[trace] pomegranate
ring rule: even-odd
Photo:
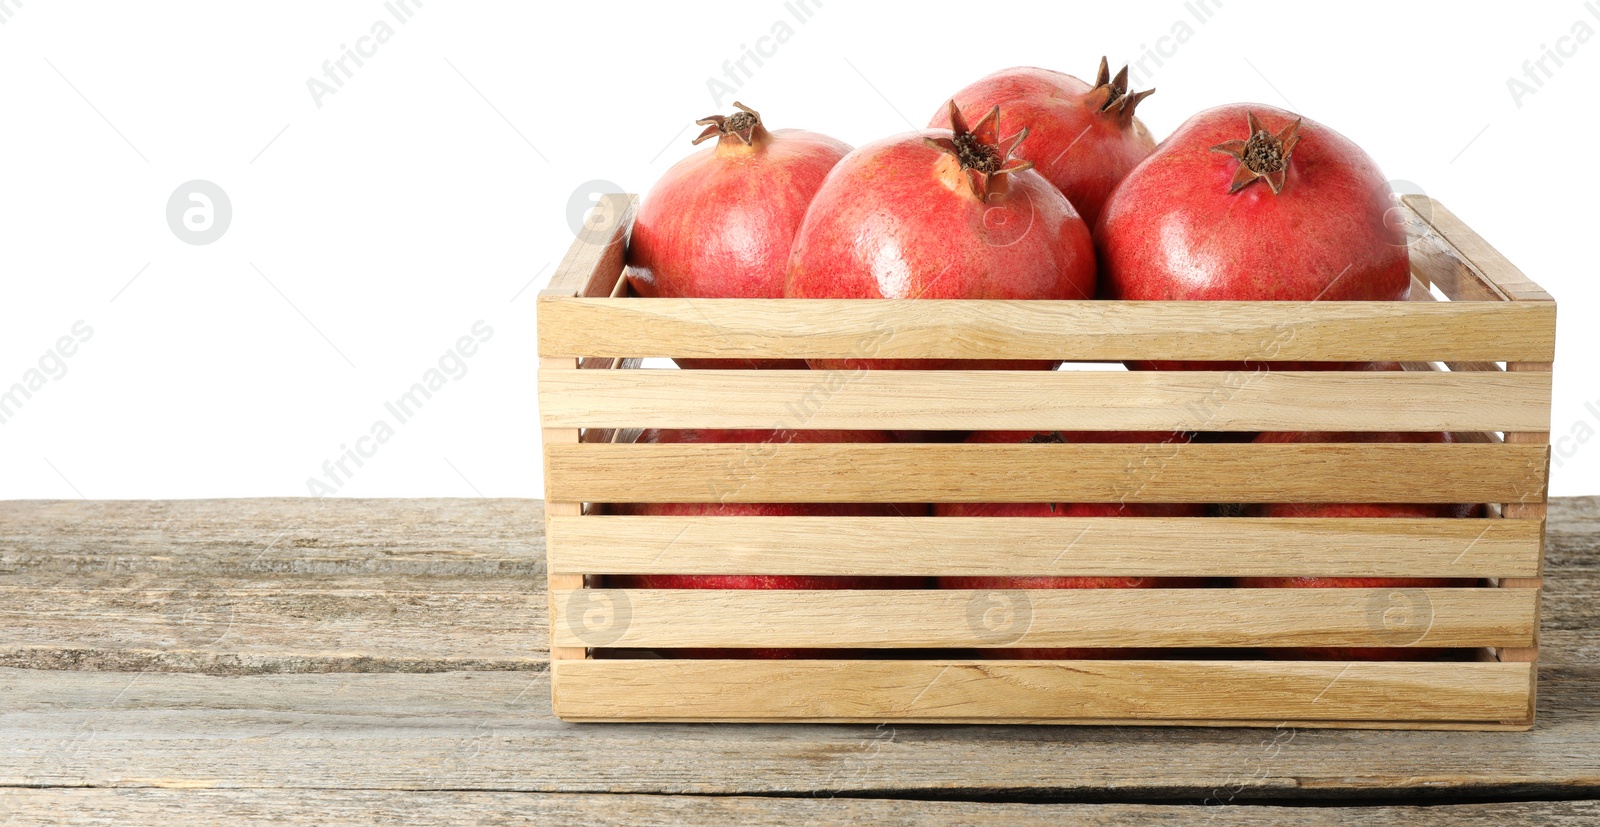
[[[878,577],[744,574],[740,575],[651,575],[608,576],[606,586],[617,588],[654,589],[888,589],[924,587],[928,581],[919,577]],[[612,513],[638,515],[705,516],[926,516],[925,506],[885,504],[840,504],[652,503],[612,505]],[[881,432],[833,431],[687,430],[646,430],[637,441],[653,443],[758,443],[889,442],[891,437]],[[691,649],[669,650],[663,653],[676,657],[703,658],[821,658],[838,656],[837,652],[821,649],[752,648],[748,649]]]
[[[963,111],[979,111],[997,105],[1030,128],[1028,144],[1019,151],[1018,157],[1033,161],[1035,170],[1064,193],[1091,230],[1115,185],[1154,149],[1156,143],[1134,113],[1140,102],[1155,90],[1129,93],[1127,66],[1113,78],[1103,56],[1094,86],[1062,72],[1030,67],[1015,67],[991,74],[956,93],[954,100]],[[931,119],[929,127],[952,128],[948,113],[942,110]]]
[[[775,298],[783,296],[785,264],[804,213],[828,172],[852,147],[825,135],[796,129],[766,130],[758,113],[735,101],[736,113],[730,116],[715,115],[696,122],[707,127],[693,143],[717,137],[716,146],[692,154],[669,169],[648,193],[634,222],[627,255],[627,277],[634,291],[645,297],[706,298]],[[745,360],[679,359],[683,368],[805,368],[802,360]]]
[[[1271,504],[1250,509],[1257,516],[1322,518],[1329,517],[1454,518],[1482,516],[1482,506],[1463,504],[1353,504]],[[1474,586],[1477,580],[1454,578],[1339,577],[1250,577],[1235,579],[1235,586],[1258,588],[1408,588]],[[1446,433],[1316,433],[1263,433],[1255,441],[1262,443],[1315,443],[1332,442],[1355,443],[1451,443],[1454,437]],[[1305,647],[1281,650],[1283,656],[1293,658],[1348,660],[1409,660],[1436,658],[1448,653],[1447,649],[1387,647]],[[1419,637],[1427,628],[1420,624],[1416,629]]]
[[[1094,252],[1088,229],[1067,199],[1024,161],[1012,156],[1029,132],[1025,127],[1002,142],[998,108],[993,108],[971,128],[951,101],[952,130],[925,130],[885,139],[857,149],[840,162],[818,192],[797,235],[788,267],[786,296],[802,298],[987,299],[1088,299],[1095,290]],[[808,360],[815,368],[982,369],[1052,369],[1056,362],[1016,360],[928,360],[851,358],[839,360]]]
[[[934,505],[934,516],[1087,517],[1200,517],[1206,514],[1205,506],[1184,504],[1102,503],[1059,504],[1047,503],[989,503],[981,504],[950,503]],[[939,587],[949,589],[981,589],[1195,588],[1207,585],[1205,578],[1155,577],[1054,576],[1019,576],[1003,577],[961,576],[938,578]],[[976,432],[966,441],[977,443],[1127,443],[1188,442],[1188,435],[1139,432],[1096,433],[1092,432],[991,432]],[[980,650],[984,657],[1007,659],[1066,659],[1147,657],[1162,654],[1161,650],[1126,648],[1081,648],[997,648]]]
[[[1236,104],[1208,110],[1192,117],[1123,180],[1107,202],[1096,233],[1104,297],[1131,300],[1271,300],[1294,301],[1405,300],[1409,294],[1410,278],[1404,230],[1391,220],[1393,194],[1378,167],[1359,147],[1332,129],[1269,106]],[[1130,366],[1147,369],[1243,369],[1242,364],[1193,362],[1141,362]],[[1273,362],[1267,369],[1360,368],[1357,364]]]

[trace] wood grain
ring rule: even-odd
[[[803,647],[889,649],[1076,647],[1233,647],[1366,646],[1430,647],[1531,646],[1538,598],[1537,590],[1489,588],[1332,589],[1186,589],[914,590],[665,590],[621,589],[552,591],[553,639],[557,646],[608,646],[622,648],[749,647]],[[585,613],[604,603],[604,623],[589,627]],[[1405,615],[1386,623],[1386,611],[1402,606]]]
[[[1359,502],[1487,502],[1543,497],[1548,460],[1548,446],[1463,444],[1189,444],[811,444],[795,443],[552,445],[546,447],[546,489],[552,500],[595,502]]]
[[[0,604],[29,608],[5,615],[0,627],[0,664],[43,669],[189,671],[221,675],[325,671],[421,671],[544,668],[547,624],[543,583],[545,570],[540,503],[526,500],[327,500],[0,503]],[[1555,500],[1549,532],[1551,575],[1545,583],[1545,632],[1557,634],[1600,625],[1600,612],[1587,596],[1600,590],[1600,499]],[[1305,535],[1293,535],[1283,543],[1285,553],[1306,547]],[[1081,548],[1094,549],[1103,539],[1096,531],[1082,537]],[[459,635],[437,635],[441,628],[463,628]],[[1585,657],[1600,661],[1600,649],[1584,649]],[[231,617],[228,635],[215,633]],[[1033,520],[1042,530],[1056,521]],[[1590,646],[1568,636],[1566,645]],[[1273,544],[1261,537],[1263,555]],[[635,521],[647,518],[580,518]]]
[[[1503,370],[1497,362],[1475,361],[1448,361],[1444,363],[1451,371],[1466,372],[1478,371],[1487,372],[1499,372]],[[1429,289],[1428,284],[1421,282],[1414,274],[1412,290],[1409,295],[1409,300],[1415,302],[1434,302],[1439,301]],[[1408,370],[1413,369],[1408,366]]]
[[[1113,302],[814,299],[581,299],[541,295],[538,305],[539,354],[554,357],[613,356],[617,357],[804,358],[1070,359],[1088,361],[1176,358],[1199,360],[1470,361],[1547,360],[1553,358],[1555,306],[1548,304],[1460,302]]]
[[[1502,505],[1502,513],[1508,518],[1533,519],[1546,519],[1548,511],[1547,498],[1528,491]],[[1535,623],[1535,642],[1530,646],[1502,648],[1497,653],[1502,662],[1523,662],[1537,664],[1539,657],[1538,627]],[[1506,432],[1505,439],[1506,444],[1527,444],[1549,448],[1550,433],[1546,430],[1541,432]],[[1499,584],[1504,589],[1520,591],[1539,591],[1543,585],[1543,578],[1537,575],[1529,577],[1512,577],[1500,579]],[[1527,363],[1523,362],[1508,362],[1506,367],[1509,373],[1528,372],[1538,374],[1551,373],[1553,366],[1550,362]],[[1520,287],[1515,291],[1504,287],[1522,302],[1531,293],[1537,295],[1541,291],[1534,285]],[[1536,709],[1537,673],[1535,669],[1529,706],[1525,717],[1532,718]],[[1502,272],[1495,280],[1498,285],[1501,278],[1511,279]]]
[[[616,298],[626,293],[626,280],[623,274],[627,243],[638,204],[638,196],[625,194],[603,194],[596,205],[585,218],[583,227],[540,298]],[[548,427],[542,429],[542,446],[579,444],[584,436],[578,426]],[[540,359],[540,373],[577,372],[580,367],[600,367],[594,360],[544,357]],[[580,516],[584,508],[582,501],[554,501],[546,503],[545,512],[550,515]],[[584,577],[551,573],[545,582],[550,590],[583,588]],[[551,660],[584,658],[588,654],[584,648],[550,647],[548,653]],[[622,366],[633,360],[602,360],[607,368]],[[597,432],[593,441],[607,441],[616,435],[613,431],[602,440]]]
[[[629,194],[604,194],[585,218],[582,228],[545,289],[540,292],[540,297],[609,296],[623,268],[627,241],[638,204],[638,196]],[[592,354],[569,354],[575,356]]]
[[[1504,733],[1108,728],[634,725],[568,725],[549,718],[548,687],[539,646],[502,641],[494,625],[517,620],[499,595],[521,590],[531,603],[521,616],[542,627],[543,542],[536,500],[249,500],[178,502],[0,502],[0,582],[10,598],[47,583],[62,589],[60,603],[105,590],[172,585],[149,604],[88,612],[59,628],[58,639],[15,662],[40,668],[1,671],[0,783],[137,788],[258,788],[312,800],[316,788],[381,790],[380,797],[421,789],[720,795],[954,797],[1068,800],[1445,802],[1454,798],[1596,797],[1600,789],[1600,604],[1600,497],[1551,501],[1538,724],[1532,731]],[[191,664],[157,660],[138,643],[120,640],[168,614],[184,614],[225,585],[236,591],[299,591],[299,602],[275,609],[276,642],[260,639],[247,676],[226,665],[231,639],[205,645]],[[276,674],[328,668],[299,654],[293,637],[354,617],[372,619],[363,639],[396,648],[410,640],[415,662],[534,672],[358,673],[409,667],[389,656],[341,660],[342,674]],[[454,595],[455,608],[434,602],[357,614],[322,595],[328,583],[384,592],[386,585]],[[428,661],[435,653],[501,650],[488,660]],[[437,634],[461,622],[485,627],[480,634]],[[0,647],[7,647],[18,620],[10,616],[0,630]],[[1516,813],[1517,804],[1492,804],[1482,813]],[[1456,807],[1403,811],[1441,818]],[[187,669],[212,675],[160,673],[158,669]],[[1349,818],[1386,810],[1361,806]]]
[[[119,789],[52,789],[16,789],[0,793],[0,818],[9,813],[26,824],[120,827],[130,824],[158,824],[180,827],[215,824],[338,827],[383,824],[477,825],[487,827],[547,823],[571,827],[696,825],[723,827],[750,825],[873,825],[877,827],[921,827],[927,823],[960,827],[1079,825],[1093,827],[1133,824],[1163,826],[1211,824],[1239,827],[1499,827],[1509,823],[1585,827],[1600,819],[1600,803],[1594,800],[1476,804],[1424,807],[1292,807],[1220,805],[1220,797],[1192,806],[1136,804],[1057,804],[838,798],[824,794],[803,798],[732,796],[589,795],[474,791],[335,791]]]
[[[1548,430],[1552,377],[1535,373],[1437,372],[1171,372],[802,371],[542,370],[539,376],[540,417],[545,427],[899,429],[1140,431],[1475,431]]]
[[[558,446],[571,447],[580,444],[581,433],[579,428],[555,428],[545,427],[542,432],[542,442],[545,447],[545,475],[549,474],[549,464],[552,451]],[[585,512],[582,499],[566,501],[556,499],[545,503],[546,516],[579,517]],[[547,574],[546,585],[552,591],[559,589],[581,589],[585,583],[584,576],[552,572]],[[541,367],[552,372],[578,372],[576,360],[568,359],[552,359],[547,357],[541,359]],[[583,647],[575,648],[551,645],[549,655],[551,660],[572,659],[582,659],[588,655]]]
[[[1600,673],[1592,664],[1554,667],[1546,678],[1539,726],[1524,733],[1407,732],[1191,729],[1164,731],[1072,728],[789,725],[778,729],[723,725],[572,725],[550,718],[547,673],[346,674],[215,677],[179,674],[0,670],[6,762],[0,765],[0,785],[226,788],[516,790],[554,792],[701,794],[844,794],[977,796],[1034,791],[1058,800],[1105,795],[1109,789],[1125,799],[1200,800],[1222,790],[1246,800],[1362,798],[1412,802],[1466,795],[1589,797],[1600,792],[1600,702],[1591,690]]]
[[[1435,209],[1442,209],[1442,205],[1426,196],[1406,195],[1400,198],[1407,212],[1408,252],[1413,271],[1437,287],[1450,301],[1508,303],[1511,299],[1490,281],[1448,240],[1428,221]]]
[[[1516,663],[1421,663],[1132,660],[1030,661],[588,660],[551,663],[556,704],[569,719],[711,720],[912,721],[1058,720],[1323,720],[1495,721],[1522,716],[1526,706],[1530,666]]]
[[[1536,575],[1543,529],[1542,520],[1494,520],[1342,518],[1014,518],[948,517],[930,521],[892,517],[774,517],[590,516],[549,518],[548,566],[563,573],[664,574],[950,575],[1121,576],[1305,576],[1326,575],[1491,577]]]
[[[548,657],[544,552],[542,504],[536,500],[302,500],[0,502],[0,665],[50,669],[189,671],[223,674],[298,672],[497,670],[545,669]]]
[[[1463,270],[1481,285],[1508,299],[1518,302],[1552,302],[1553,298],[1439,202],[1424,195],[1405,195],[1401,200],[1416,216],[1421,227],[1420,240],[1425,248],[1439,250],[1448,259],[1466,266],[1462,268],[1443,266],[1429,271],[1436,281],[1438,275],[1451,276]],[[1417,254],[1413,244],[1413,258]]]

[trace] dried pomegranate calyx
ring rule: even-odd
[[[737,139],[745,146],[751,146],[766,139],[767,133],[762,123],[759,113],[736,101],[732,104],[738,111],[729,116],[713,115],[697,120],[695,124],[708,126],[705,130],[693,140],[692,144],[696,145],[712,137],[719,137],[719,144],[722,138],[729,136]]]
[[[992,107],[975,125],[969,126],[952,98],[949,105],[953,137],[930,137],[923,139],[927,145],[947,153],[958,161],[973,194],[982,200],[1003,195],[1008,189],[1007,174],[1032,169],[1033,162],[1010,157],[1029,133],[1026,127],[1008,139],[1000,140],[998,126],[999,106]]]
[[[1126,64],[1113,78],[1110,74],[1107,58],[1103,56],[1099,66],[1095,85],[1089,94],[1087,101],[1101,112],[1117,118],[1123,126],[1131,125],[1135,110],[1140,102],[1154,93],[1155,89],[1149,89],[1129,95],[1129,69]]]
[[[1285,184],[1291,154],[1300,139],[1299,132],[1303,119],[1298,118],[1275,135],[1266,129],[1252,112],[1246,112],[1250,136],[1245,140],[1231,140],[1212,147],[1212,151],[1230,155],[1240,162],[1230,185],[1229,193],[1235,193],[1259,179],[1264,179],[1275,196],[1281,192]]]

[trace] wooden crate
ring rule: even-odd
[[[544,439],[554,712],[572,721],[994,722],[1525,730],[1533,724],[1556,303],[1436,201],[1408,195],[1414,301],[1331,303],[638,299],[620,275],[635,198],[607,196],[539,299],[540,403]],[[611,502],[718,502],[1489,502],[1488,519],[702,517],[607,515]],[[650,573],[860,575],[1441,576],[1483,579],[1475,588],[809,591],[599,589],[601,575]],[[627,428],[705,428],[1297,431],[1454,431],[1457,444],[783,444],[630,444]],[[1406,372],[836,372],[639,370],[640,359],[663,357],[859,357],[957,359],[1402,361]],[[1202,655],[1124,660],[988,660],[903,653],[1008,647],[1171,647]],[[1477,657],[1455,661],[1355,662],[1273,659],[1288,646],[1460,647]],[[819,647],[869,650],[834,660],[652,659],[625,652],[680,647]]]

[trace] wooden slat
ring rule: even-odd
[[[596,357],[581,359],[577,363],[580,370],[636,370],[642,367],[643,360],[635,358]],[[585,428],[581,435],[581,441],[587,443],[606,443],[619,441],[619,437],[624,434],[625,429],[603,428]],[[628,294],[628,282],[625,273],[619,272],[609,294],[614,299]]]
[[[1541,520],[1488,520],[1355,518],[985,518],[813,517],[591,516],[548,519],[549,566],[554,572],[591,574],[748,574],[959,576],[963,575],[1078,576],[1439,576],[1471,578],[1536,575],[1543,529]]]
[[[560,646],[607,646],[617,648],[672,648],[805,647],[883,649],[1103,647],[1273,647],[1318,646],[1470,647],[1532,645],[1538,596],[1536,590],[1488,588],[1332,589],[1198,589],[904,590],[655,590],[621,589],[552,591],[553,641]],[[604,629],[586,629],[583,617],[601,603],[607,607]]]
[[[1424,195],[1406,195],[1401,199],[1425,228],[1421,240],[1434,249],[1442,249],[1452,258],[1464,264],[1475,280],[1510,300],[1520,302],[1551,302],[1554,298],[1524,274],[1442,204]],[[1443,268],[1448,274],[1454,268]]]
[[[1133,359],[1419,361],[1452,360],[1502,361],[1552,359],[1554,307],[1544,305],[1396,302],[1160,302],[757,299],[572,299],[540,296],[538,325],[540,355],[735,358],[821,358],[1062,359],[1113,361]]]
[[[16,825],[60,823],[61,815],[70,813],[73,825],[108,827],[155,823],[168,827],[212,827],[217,824],[271,824],[286,827],[369,827],[376,824],[478,825],[543,824],[584,827],[691,824],[701,827],[751,827],[771,825],[916,827],[933,823],[953,827],[1025,827],[1213,824],[1234,827],[1394,827],[1405,823],[1430,827],[1482,827],[1506,824],[1536,824],[1548,827],[1590,827],[1600,819],[1600,801],[1549,801],[1431,806],[1297,807],[1247,805],[1223,806],[1221,794],[1193,805],[1097,803],[1013,803],[892,798],[858,799],[819,794],[813,797],[673,795],[624,795],[601,793],[536,793],[513,791],[408,790],[134,789],[55,788],[15,789],[1,793]]]
[[[574,719],[609,718],[667,720],[769,719],[919,721],[1076,718],[1162,721],[1166,719],[1340,720],[1495,721],[1520,715],[1527,704],[1528,664],[1327,662],[1090,660],[1059,663],[1028,661],[849,661],[589,660],[552,663],[554,694],[563,715]]]
[[[1498,372],[1503,369],[1495,362],[1477,361],[1448,361],[1444,363],[1453,371],[1481,371]],[[1421,282],[1414,276],[1410,300],[1416,302],[1435,302],[1439,300],[1429,290],[1427,284]]]
[[[752,444],[548,445],[545,485],[550,498],[566,501],[609,502],[1475,502],[1506,501],[1545,490],[1548,446],[1448,444],[1191,444]]]
[[[1361,372],[854,371],[568,371],[540,371],[540,413],[545,427],[792,428],[846,429],[1336,431],[1540,430],[1549,428],[1551,385],[1549,374]]]
[[[627,238],[637,208],[638,196],[628,194],[607,194],[601,196],[595,207],[585,219],[583,227],[540,297],[603,297],[609,295],[621,272],[625,258]],[[569,354],[577,356],[613,354]]]
[[[630,294],[629,283],[625,271],[618,270],[615,274],[609,291],[604,290],[605,279],[597,277],[588,287],[593,293],[582,294],[591,297],[621,298]],[[589,357],[578,360],[579,369],[624,369],[631,370],[641,368],[643,359],[627,359],[612,357]],[[588,439],[586,434],[585,441],[610,441],[607,439]]]
[[[1413,270],[1441,290],[1450,301],[1505,303],[1510,301],[1509,297],[1488,281],[1469,262],[1424,219],[1422,214],[1437,203],[1422,197],[1421,201],[1415,196],[1403,196],[1402,200],[1410,212],[1407,223],[1409,245],[1408,252]]]

